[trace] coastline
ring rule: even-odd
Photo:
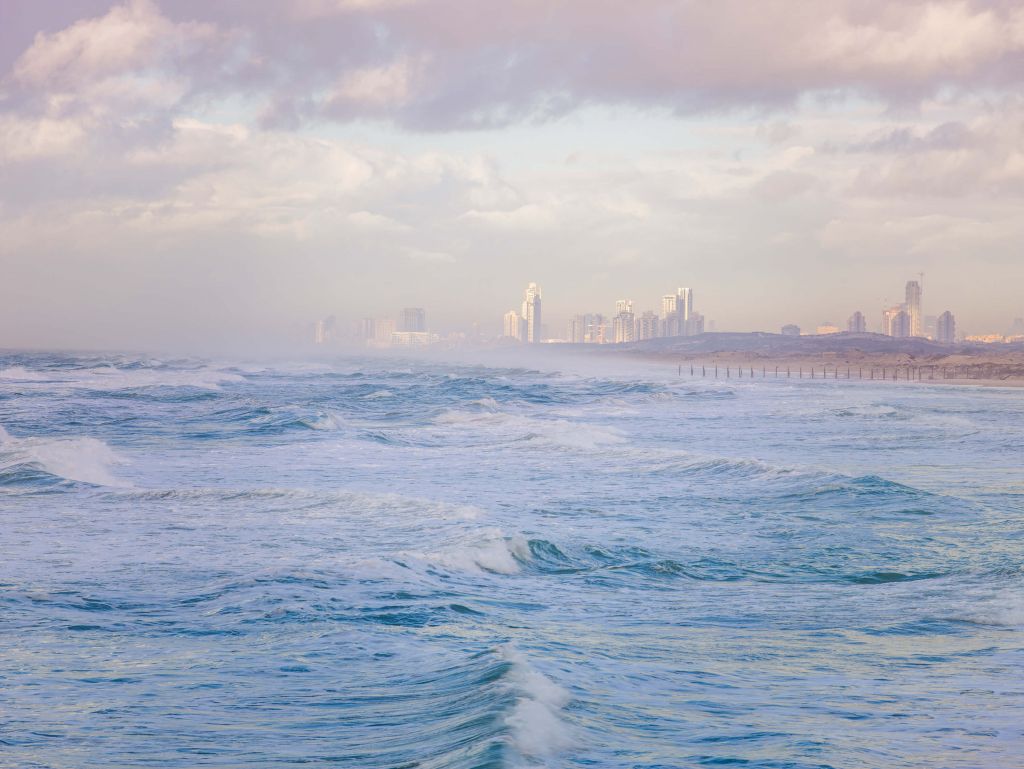
[[[1024,344],[989,345],[971,344],[946,345],[920,338],[895,338],[874,334],[839,334],[796,337],[762,333],[707,333],[695,336],[657,339],[609,346],[595,353],[681,367],[699,378],[703,367],[704,378],[713,378],[710,368],[718,366],[720,378],[747,379],[753,373],[756,379],[800,379],[817,380],[875,381],[896,384],[933,384],[993,387],[1024,387]]]

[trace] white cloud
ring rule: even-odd
[[[174,24],[165,17],[152,0],[130,0],[125,5],[115,5],[105,16],[80,21],[65,29],[51,34],[39,33],[30,48],[21,55],[14,66],[13,75],[16,80],[37,87],[74,86],[94,80],[150,67],[167,55],[180,52],[183,45],[209,38],[214,31],[211,25],[194,23]]]

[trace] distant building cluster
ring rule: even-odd
[[[705,331],[705,317],[695,310],[693,288],[681,287],[660,297],[660,307],[637,312],[632,299],[618,299],[608,314],[597,312],[572,315],[568,320],[564,339],[551,335],[545,320],[542,288],[533,281],[524,288],[520,305],[503,315],[500,335],[481,333],[480,324],[474,324],[471,332],[456,332],[441,336],[428,328],[426,308],[406,307],[394,317],[365,317],[353,323],[348,331],[342,330],[333,315],[314,322],[311,341],[318,346],[341,342],[375,348],[419,348],[440,344],[450,347],[491,342],[533,344],[544,342],[565,342],[577,344],[620,344],[662,338],[695,336]],[[949,309],[938,315],[924,315],[922,281],[910,280],[904,286],[904,301],[884,308],[881,314],[880,333],[896,338],[925,338],[949,345],[959,340],[975,343],[1024,342],[1024,319],[1018,317],[1006,334],[966,335],[959,333],[955,316]],[[816,326],[813,334],[824,335],[841,333],[862,334],[871,331],[865,314],[858,309],[850,315],[844,328],[830,321]],[[783,336],[800,336],[806,333],[797,324],[785,324],[780,331]],[[714,331],[714,322],[708,322],[709,330]]]
[[[941,343],[952,344],[958,339],[954,314],[947,310],[938,316],[924,316],[922,310],[922,285],[920,281],[912,280],[906,283],[904,302],[885,308],[882,313],[880,333],[896,338],[908,338],[915,337],[932,339]],[[869,331],[865,314],[858,310],[848,318],[846,330],[850,333],[865,333]],[[815,333],[819,335],[839,333],[841,329],[829,321],[817,327]],[[783,335],[798,336],[802,334],[800,327],[793,324],[787,324],[780,329]]]
[[[424,347],[439,341],[439,336],[428,331],[425,308],[411,307],[403,309],[397,318],[362,318],[353,324],[347,339],[372,348],[406,347]],[[313,342],[317,345],[327,345],[338,341],[338,327],[333,315],[314,324]]]
[[[1015,343],[1024,342],[1024,318],[1015,318],[1010,328],[1003,334],[995,334],[973,335],[965,336],[963,341],[978,343]]]
[[[576,314],[568,321],[566,342],[581,344],[625,343],[667,337],[690,336],[703,333],[705,324],[704,316],[693,309],[693,290],[687,287],[680,287],[674,292],[661,297],[660,313],[652,310],[636,313],[632,299],[621,299],[616,301],[613,314],[607,316],[601,313]]]
[[[695,335],[704,332],[704,317],[693,309],[693,293],[691,288],[679,287],[675,293],[663,295],[659,313],[649,309],[637,314],[632,299],[620,299],[615,302],[614,311],[607,315],[599,312],[574,315],[568,320],[565,339],[549,338],[542,321],[542,291],[536,283],[530,283],[526,288],[520,311],[510,310],[503,316],[503,337],[508,340],[526,343],[537,343],[542,341],[587,344],[627,343],[657,338]]]

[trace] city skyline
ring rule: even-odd
[[[692,336],[716,330],[715,321],[706,319],[694,306],[694,288],[677,286],[675,292],[661,295],[660,313],[650,309],[640,310],[632,298],[617,299],[611,312],[580,312],[570,315],[561,334],[542,314],[542,287],[536,282],[531,282],[524,288],[522,305],[502,314],[499,333],[490,333],[486,323],[441,334],[427,326],[425,308],[404,308],[396,319],[366,317],[352,323],[350,335],[331,336],[336,326],[335,315],[318,321],[313,325],[313,340],[318,346],[343,337],[375,347],[427,346],[435,343],[503,341],[531,344],[542,342],[586,344],[620,344],[659,338]],[[883,308],[880,325],[873,327],[861,310],[853,310],[843,326],[825,320],[807,331],[796,323],[786,323],[776,330],[764,328],[744,329],[745,332],[775,332],[785,335],[827,335],[841,333],[872,333],[899,338],[923,338],[950,344],[961,341],[976,342],[1024,341],[1024,319],[1015,318],[1007,331],[972,334],[959,327],[955,314],[949,309],[929,314],[924,304],[923,274],[916,280],[907,280],[904,288],[905,302]]]
[[[1024,166],[1021,11],[1016,5],[956,0],[857,5],[841,0],[776,5],[769,25],[727,2],[710,5],[642,0],[625,19],[608,4],[566,1],[553,10],[530,2],[468,13],[451,2],[365,0],[284,4],[84,0],[72,4],[9,1],[0,28],[0,193],[0,346],[234,348],[257,343],[287,347],[312,318],[369,316],[385,307],[426,306],[440,331],[493,322],[493,307],[508,305],[507,288],[538,280],[551,297],[549,322],[562,325],[580,308],[605,308],[627,295],[641,312],[678,281],[700,288],[701,310],[723,330],[842,323],[839,308],[861,308],[875,324],[879,307],[905,302],[901,282],[923,270],[934,305],[955,307],[959,325],[973,331],[997,330],[1021,314]]]

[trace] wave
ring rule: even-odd
[[[100,366],[88,368],[58,368],[42,371],[29,369],[16,365],[2,369],[0,379],[37,386],[112,392],[151,388],[191,388],[207,390],[219,390],[223,384],[245,381],[245,377],[237,373],[211,367],[189,368],[160,367]]]
[[[535,442],[568,449],[591,449],[624,443],[627,439],[624,432],[616,428],[599,426],[562,418],[548,419],[529,417],[492,410],[489,406],[486,410],[471,411],[461,410],[447,410],[433,419],[433,426],[445,428],[450,439],[452,429],[475,432],[493,439],[489,442],[500,443]]]
[[[549,759],[575,744],[573,736],[563,717],[563,711],[570,701],[571,697],[569,692],[533,667],[522,653],[510,646],[502,649],[500,654],[513,665],[508,674],[508,679],[518,695],[513,710],[505,719],[505,723],[511,730],[514,747],[519,754],[532,761]]]
[[[102,441],[89,437],[61,438],[13,437],[0,425],[0,485],[11,485],[54,478],[100,486],[128,486],[111,472],[112,466],[124,464],[125,460]]]
[[[46,381],[50,378],[43,372],[32,370],[19,365],[0,367],[0,380],[8,380],[20,382],[33,382]]]
[[[1024,595],[1003,595],[977,601],[972,604],[971,608],[953,617],[955,619],[981,625],[986,625],[1024,629]]]
[[[477,539],[453,545],[440,552],[426,553],[408,553],[404,554],[451,571],[485,572],[507,575],[516,574],[520,572],[524,563],[528,562],[532,556],[529,542],[522,536],[505,536],[500,530],[492,529],[476,533]]]

